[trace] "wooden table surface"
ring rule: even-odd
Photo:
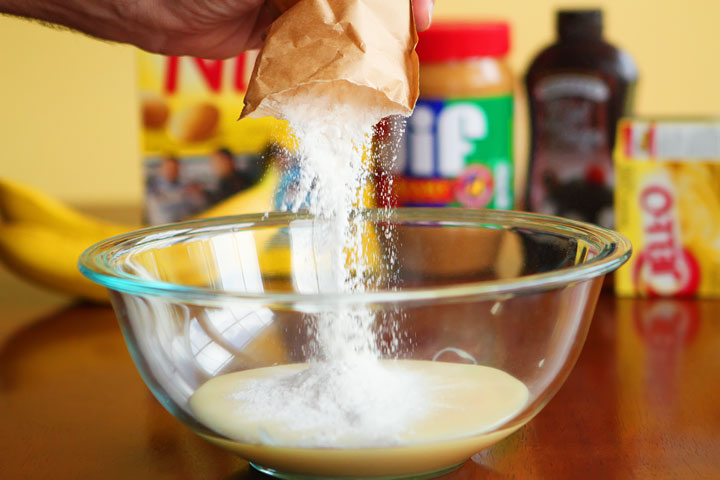
[[[508,439],[483,452],[444,479],[666,479],[720,479],[720,375],[720,301],[627,300],[602,295],[586,345],[574,371],[561,390],[532,422]],[[266,479],[242,461],[195,436],[167,413],[147,390],[132,363],[111,308],[71,303],[22,283],[0,269],[0,452],[0,479]]]

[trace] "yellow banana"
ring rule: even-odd
[[[272,166],[267,172],[263,178],[258,184],[223,201],[210,208],[193,218],[197,219],[208,218],[254,213],[261,213],[269,211],[272,207],[272,199],[279,182],[280,175],[277,169]]]
[[[77,268],[77,259],[81,252],[93,241],[79,237],[68,237],[59,230],[54,230],[37,224],[21,223],[0,224],[0,258],[8,268],[23,278],[48,288],[97,302],[105,302],[109,300],[105,288],[88,280],[80,274]]]
[[[102,221],[80,213],[38,190],[0,178],[0,260],[19,276],[49,288],[93,301],[107,301],[108,297],[104,288],[91,282],[81,275],[77,268],[77,258],[87,247],[108,237],[138,229],[141,225],[123,225]],[[210,208],[195,218],[207,218],[267,211],[271,206],[271,199],[278,183],[279,173],[272,167],[260,183]]]
[[[140,228],[142,225],[128,225],[109,222],[86,215],[66,205],[43,192],[10,180],[0,178],[0,220],[4,223],[31,223],[65,231],[70,234],[98,236],[105,238]],[[258,184],[223,201],[192,218],[197,219],[209,218],[267,211],[271,206],[271,200],[279,179],[279,173],[272,167]]]
[[[123,225],[99,220],[76,211],[44,193],[18,183],[0,179],[0,260],[19,276],[51,289],[96,302],[108,302],[106,289],[86,279],[77,269],[77,259],[86,248],[109,237],[138,229],[142,225]],[[273,167],[259,184],[212,207],[194,218],[207,218],[268,211],[280,174]],[[279,278],[287,276],[291,268],[290,251],[285,243],[274,244],[271,240],[274,230],[255,231],[255,243],[263,249],[259,253],[260,269],[268,275]],[[161,262],[179,267],[167,271],[172,277],[164,280],[180,282],[187,285],[206,285],[213,282],[214,271],[193,271],[181,268],[181,262],[172,261],[175,255],[187,255],[187,250],[183,247],[176,251],[171,248],[163,250]],[[363,252],[373,269],[380,268],[380,248],[373,225],[363,233],[364,245]],[[152,256],[145,267],[159,259]],[[349,257],[360,252],[348,251]]]
[[[71,235],[88,236],[105,238],[132,230],[133,225],[122,225],[100,220],[84,214],[70,207],[41,191],[11,180],[0,178],[0,221],[4,224],[24,224],[39,225]]]

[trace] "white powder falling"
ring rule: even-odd
[[[297,98],[295,102],[284,107],[284,113],[297,140],[298,153],[302,164],[299,181],[286,202],[285,208],[296,211],[303,206],[320,221],[315,228],[321,228],[327,245],[332,251],[331,264],[336,270],[335,275],[337,282],[334,286],[339,293],[365,290],[364,281],[368,264],[362,239],[365,229],[364,221],[356,215],[356,208],[362,204],[363,190],[370,178],[371,171],[364,157],[368,154],[374,126],[382,117],[383,113],[369,110],[363,106],[335,103],[314,98]],[[352,257],[348,263],[348,254]]]
[[[365,446],[393,445],[410,424],[425,413],[426,387],[418,373],[388,368],[380,362],[380,347],[374,327],[377,322],[373,311],[363,305],[340,307],[315,315],[311,320],[312,352],[310,367],[301,371],[252,381],[233,396],[244,404],[241,414],[251,419],[279,422],[289,431],[302,432],[305,447],[333,447],[339,439],[352,438],[354,443]],[[298,151],[302,164],[300,177],[285,207],[294,211],[304,207],[316,218],[314,238],[322,238],[323,247],[328,250],[334,283],[323,285],[322,293],[353,293],[368,290],[372,264],[367,238],[376,234],[357,212],[363,201],[363,191],[372,174],[365,158],[369,153],[374,125],[390,112],[373,111],[364,105],[351,105],[315,98],[298,98],[282,108],[298,142]],[[267,438],[269,444],[278,440]],[[391,235],[384,229],[380,234]]]

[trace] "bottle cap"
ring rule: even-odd
[[[420,61],[429,63],[472,58],[477,57],[502,57],[508,53],[510,45],[510,30],[508,22],[496,21],[491,22],[438,22],[431,25],[430,29],[419,33],[419,40],[416,49]]]
[[[562,39],[598,39],[602,37],[603,23],[603,15],[601,10],[597,9],[585,9],[581,10],[561,10],[557,12],[557,30],[558,36]]]

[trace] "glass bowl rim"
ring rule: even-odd
[[[548,290],[591,279],[615,270],[628,260],[632,251],[631,243],[624,235],[600,226],[564,218],[518,211],[431,207],[427,208],[395,208],[389,214],[387,209],[365,209],[360,213],[373,219],[398,223],[471,225],[501,228],[529,228],[537,232],[570,234],[599,247],[599,252],[595,257],[582,263],[546,272],[520,276],[508,279],[466,282],[451,285],[362,292],[335,293],[253,292],[224,291],[213,288],[183,285],[160,281],[143,279],[114,267],[109,261],[108,255],[124,247],[141,245],[146,247],[153,242],[202,233],[218,233],[253,227],[270,227],[286,225],[292,220],[313,219],[308,213],[274,212],[238,215],[182,222],[143,228],[109,238],[89,247],[81,254],[78,263],[81,273],[91,280],[111,290],[141,296],[147,295],[195,304],[220,303],[233,300],[276,305],[355,303],[393,303],[409,301],[439,300],[480,296],[490,298],[504,297]]]

